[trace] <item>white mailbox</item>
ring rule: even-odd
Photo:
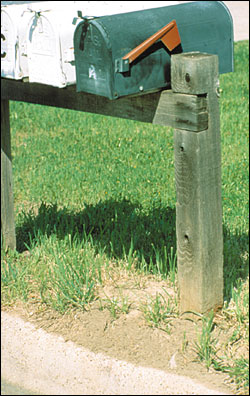
[[[26,12],[27,8],[27,4],[21,4],[17,5],[1,6],[1,76],[6,78],[17,79],[21,79],[24,77],[28,76],[27,44],[26,39],[26,35],[27,29],[31,15]]]
[[[32,3],[32,18],[28,28],[27,52],[28,56],[29,78],[29,82],[35,82],[60,87],[64,87],[69,84],[75,84],[76,77],[75,76],[73,37],[75,27],[72,23],[75,13],[75,9],[69,6],[65,6],[60,2],[52,2],[52,5],[45,2],[38,5]],[[61,4],[59,7],[57,3]]]

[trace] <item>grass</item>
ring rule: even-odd
[[[115,267],[168,279],[176,287],[176,252],[174,163],[172,130],[158,126],[73,111],[23,103],[10,102],[10,115],[12,142],[17,251],[13,252],[2,251],[2,305],[11,305],[17,300],[40,302],[62,313],[74,309],[89,310],[92,301],[99,298],[98,286],[105,283],[105,271],[109,271],[110,263]],[[198,358],[208,367],[227,370],[234,380],[239,390],[246,393],[248,386],[248,358],[235,354],[235,345],[239,342],[248,343],[248,260],[249,170],[248,166],[249,94],[249,42],[235,43],[235,72],[220,76],[220,100],[222,147],[222,180],[224,255],[224,307],[221,314],[222,325],[230,324],[231,331],[222,346],[216,343],[214,316],[202,318],[202,332],[197,335],[196,348]],[[176,310],[168,306],[168,299],[159,293],[154,301],[150,299],[144,313],[149,324],[170,330],[169,314]],[[114,318],[129,310],[128,301],[109,297],[101,303],[107,306]],[[186,347],[187,341],[184,336],[183,351]],[[218,347],[225,355],[218,355]]]
[[[121,292],[119,293],[119,297],[108,297],[106,294],[104,299],[100,301],[100,308],[98,309],[102,310],[106,307],[108,309],[113,319],[117,319],[121,314],[125,314],[129,313],[131,305],[131,304],[128,300],[128,298],[123,296]]]
[[[171,332],[171,324],[173,317],[177,317],[178,311],[176,301],[163,289],[165,295],[158,292],[154,298],[151,297],[148,302],[143,304],[142,308],[141,308],[144,314],[146,320],[151,327],[156,327],[170,334]]]
[[[213,318],[214,320],[214,314],[211,310],[208,316],[202,316],[202,328],[201,332],[198,336],[198,339],[195,343],[195,348],[197,352],[198,357],[200,361],[204,361],[207,368],[209,369],[212,365],[216,365],[217,361],[216,360],[216,355],[217,351],[216,349],[217,341],[213,334],[214,323]]]

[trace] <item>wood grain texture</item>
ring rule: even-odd
[[[208,118],[206,98],[193,95],[190,99],[190,95],[175,94],[170,90],[164,90],[160,92],[151,93],[133,97],[126,97],[115,100],[110,100],[103,97],[82,92],[76,93],[76,86],[70,86],[62,89],[41,84],[31,83],[25,83],[21,81],[2,79],[1,94],[4,99],[21,101],[65,108],[127,119],[190,130],[195,131],[199,131],[207,129]]]
[[[173,70],[172,77],[175,82],[174,89],[187,93],[199,94],[205,90],[198,84],[203,84],[205,80],[210,82],[207,87],[208,129],[198,133],[176,129],[174,134],[175,168],[176,191],[177,193],[176,214],[177,242],[178,279],[179,283],[181,311],[187,311],[191,310],[202,313],[206,312],[211,309],[215,309],[223,305],[223,244],[222,221],[221,184],[221,162],[219,105],[217,96],[218,66],[217,56],[199,54],[199,63],[196,58],[182,56],[184,57],[177,56],[172,64]]]
[[[1,100],[1,229],[3,240],[3,246],[7,249],[8,247],[12,249],[16,249],[16,237],[15,232],[14,211],[13,188],[12,168],[11,153],[11,139],[10,135],[9,114],[9,100]]]
[[[218,75],[211,73],[207,73],[207,64],[208,60],[213,63],[213,67],[218,68],[218,57],[214,57],[213,55],[197,52],[191,52],[187,53],[177,54],[172,56],[171,69],[171,85],[173,92],[199,95],[206,94],[210,90],[213,85],[217,83],[218,79]],[[201,71],[204,70],[204,73]]]
[[[168,125],[174,128],[182,129],[199,132],[208,128],[208,121],[207,102],[206,97],[202,96],[182,94],[183,93],[175,93],[171,90],[163,91],[159,100],[153,121],[153,124]]]
[[[154,117],[161,94],[161,92],[151,93],[133,97],[126,97],[113,100],[100,96],[82,92],[76,92],[76,85],[63,88],[59,88],[37,83],[31,83],[1,78],[1,97],[4,99],[20,101],[44,105],[52,106],[93,113],[116,117],[151,123]]]

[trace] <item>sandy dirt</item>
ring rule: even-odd
[[[144,366],[138,366],[122,360],[110,357],[100,352],[95,353],[74,343],[54,334],[48,333],[41,329],[36,329],[35,326],[17,317],[4,312],[2,316],[2,358],[4,362],[2,368],[4,378],[11,383],[16,382],[22,387],[44,395],[96,395],[100,394],[107,395],[148,395],[152,394],[156,395],[167,394],[182,395],[186,394],[209,395],[232,394],[227,391],[226,387],[218,386],[218,380],[215,375],[208,376],[204,371],[202,379],[206,382],[210,381],[209,387],[202,385],[197,381],[176,374],[176,368],[172,373]],[[119,343],[112,341],[113,354]],[[145,348],[156,354],[154,342],[151,348]],[[159,343],[157,349],[164,348],[164,342]],[[78,331],[84,331],[85,326],[78,326]],[[92,332],[92,339],[97,341],[98,337]],[[170,353],[166,351],[166,363],[169,359]],[[135,337],[130,337],[131,344],[135,341]],[[140,355],[135,353],[136,361]],[[177,366],[181,366],[177,357]],[[140,339],[145,335],[143,330]],[[124,356],[117,351],[116,355]],[[133,346],[129,352],[133,354]],[[102,336],[103,346],[105,341]],[[116,338],[122,335],[116,334]],[[97,350],[103,349],[97,346]],[[143,363],[149,363],[150,359]],[[111,340],[107,337],[107,342]]]
[[[170,317],[170,333],[149,326],[140,307],[164,288],[170,299],[174,297],[174,290],[168,286],[166,282],[151,280],[145,277],[139,286],[136,280],[121,276],[115,280],[113,279],[99,293],[109,298],[122,296],[131,302],[128,313],[119,313],[115,319],[107,306],[100,309],[100,301],[93,302],[89,311],[76,311],[62,315],[52,310],[45,309],[35,302],[23,305],[19,302],[16,306],[2,311],[2,377],[8,382],[34,392],[46,395],[55,395],[72,394],[76,395],[101,394],[133,395],[160,394],[194,394],[198,395],[221,394],[229,395],[234,393],[234,388],[225,374],[207,370],[198,360],[194,348],[194,342],[201,330],[201,321],[182,317]],[[223,342],[223,334],[219,336],[219,328],[218,333],[219,341]],[[219,316],[214,322],[220,321]]]

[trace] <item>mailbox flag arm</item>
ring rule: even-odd
[[[161,40],[163,44],[167,47],[169,51],[173,51],[177,46],[181,44],[181,40],[175,19],[173,20],[157,32],[136,47],[123,57],[116,60],[116,72],[121,72],[121,73],[129,71],[129,65],[156,42],[156,41]]]

